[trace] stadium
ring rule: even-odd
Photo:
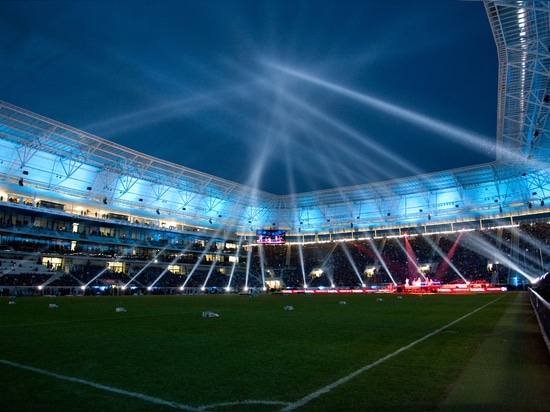
[[[318,286],[362,287],[369,283],[396,285],[433,275],[441,279],[457,234],[472,231],[487,237],[481,241],[485,261],[469,275],[500,285],[530,284],[543,274],[547,254],[542,245],[549,210],[547,206],[549,139],[545,130],[549,106],[544,43],[547,34],[538,22],[543,21],[544,5],[535,5],[532,30],[523,30],[521,15],[514,6],[486,6],[499,55],[497,142],[497,160],[487,164],[371,184],[305,193],[275,195],[208,175],[137,152],[6,103],[1,108],[3,242],[5,259],[21,259],[15,271],[41,274],[31,282],[31,288],[51,286],[74,288],[125,286],[144,289],[163,288],[229,288],[234,291],[250,288],[306,287],[322,273],[331,278]],[[347,261],[346,272],[352,272],[351,279],[335,280],[329,257],[336,253],[334,260]],[[356,262],[346,241],[357,242],[366,256]],[[405,261],[409,272],[393,274],[386,265]],[[543,228],[537,236],[515,229],[535,224]],[[400,251],[396,239],[406,235],[414,245]],[[320,250],[317,260],[302,256],[311,246]],[[278,233],[278,243],[287,242],[283,253],[271,243]],[[14,289],[9,273],[3,277],[3,286]],[[461,270],[455,267],[451,279],[461,281]],[[397,258],[383,260],[384,252]],[[444,238],[449,245],[435,247]],[[259,247],[258,237],[268,244]],[[325,244],[338,244],[337,251]],[[468,242],[457,242],[455,249]]]
[[[547,2],[486,1],[485,7],[498,52],[496,159],[489,163],[379,182],[302,193],[274,194],[192,169],[142,153],[0,100],[0,287],[3,300],[21,306],[19,298],[109,296],[114,298],[135,297],[164,299],[171,295],[220,300],[235,295],[261,299],[301,299],[305,295],[322,295],[348,307],[360,296],[371,295],[376,300],[413,297],[481,294],[485,298],[535,288],[550,264],[550,128],[547,121],[550,108],[550,9]],[[269,407],[308,410],[308,402],[273,402]],[[210,393],[188,402],[216,408],[221,407]],[[212,308],[197,305],[197,313],[217,315],[216,300],[207,301]],[[549,308],[547,303],[535,292],[532,305]],[[287,300],[288,311],[300,306],[300,300]],[[267,384],[276,389],[276,383],[266,377]]]

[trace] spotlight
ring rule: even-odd
[[[23,175],[27,175],[30,173],[26,170],[23,170],[22,173]]]
[[[541,200],[540,204],[542,205],[540,206],[544,206],[545,203],[544,200]]]
[[[545,95],[543,99],[543,100],[545,103],[549,103],[550,101],[550,95]]]
[[[92,187],[88,186],[87,189],[89,191],[93,190],[92,189]]]
[[[107,204],[107,200],[106,196],[103,200],[103,203],[106,204]]]
[[[428,214],[428,220],[431,220],[431,216],[432,215]]]
[[[19,186],[24,186],[24,182],[23,178],[20,178],[18,184],[19,182]]]
[[[532,208],[532,204],[530,201],[528,204],[528,208]]]
[[[499,212],[502,213],[503,212],[502,207],[503,206],[499,206]]]
[[[156,212],[159,216],[160,214],[160,212],[158,208],[156,211]]]
[[[539,135],[539,131],[537,130],[535,130],[535,132],[533,134],[534,137],[537,137]]]
[[[209,223],[212,224],[212,219],[209,219]]]
[[[143,199],[141,198],[137,199],[140,201],[138,202],[143,202]]]
[[[186,207],[182,207],[182,210],[186,210]]]

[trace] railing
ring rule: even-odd
[[[535,291],[533,289],[529,288],[530,301],[535,311],[541,332],[544,340],[550,353],[550,342],[549,338],[550,334],[550,304]]]

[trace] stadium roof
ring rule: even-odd
[[[550,104],[549,76],[550,64],[549,2],[494,1],[484,3],[494,36],[499,60],[496,161],[475,166],[362,185],[287,195],[276,195],[223,179],[150,156],[0,101],[0,146],[2,160],[0,174],[2,181],[16,186],[19,179],[24,178],[25,186],[78,199],[107,203],[121,208],[136,209],[174,217],[189,224],[210,225],[221,229],[244,233],[260,228],[275,227],[298,233],[330,233],[339,231],[409,227],[470,220],[520,216],[533,213],[532,206],[542,207],[550,189],[548,172],[550,144],[547,121]]]

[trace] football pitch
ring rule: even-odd
[[[0,298],[0,410],[159,411],[170,410],[207,411],[299,411],[434,410],[440,404],[477,350],[491,332],[517,294],[510,292],[502,294],[412,295],[377,294],[315,295],[259,295],[254,297],[237,295],[62,297]],[[219,317],[203,317],[203,312],[214,312]]]

